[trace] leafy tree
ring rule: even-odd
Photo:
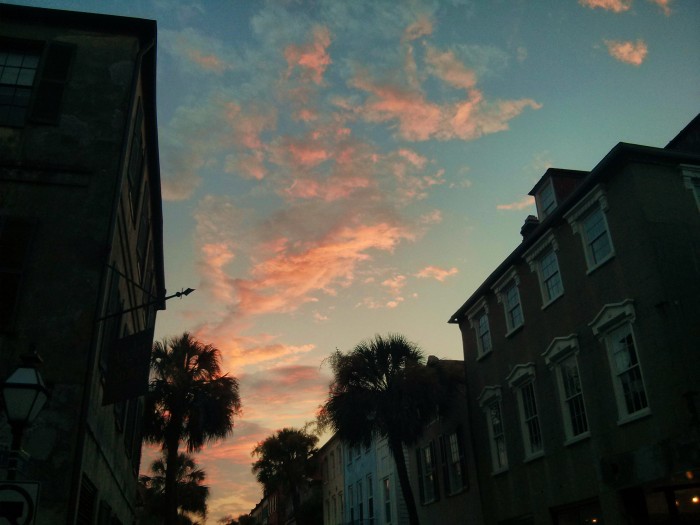
[[[206,519],[207,509],[206,501],[209,495],[209,488],[203,484],[207,473],[202,469],[198,468],[193,458],[189,455],[180,452],[178,459],[176,482],[176,490],[179,514],[178,515],[178,523],[184,525],[192,524],[189,514],[194,514]],[[140,476],[140,481],[145,490],[145,514],[152,520],[162,520],[165,510],[165,487],[166,465],[164,458],[153,461],[151,465],[152,476]]]
[[[327,401],[321,408],[319,419],[320,426],[332,428],[341,440],[351,446],[369,445],[373,437],[385,437],[394,459],[401,488],[407,507],[410,525],[415,525],[419,523],[415,500],[410,484],[403,447],[413,445],[420,437],[424,428],[449,403],[451,382],[440,377],[441,367],[425,366],[423,353],[416,344],[397,334],[390,334],[385,337],[377,335],[372,339],[360,342],[351,352],[345,353],[336,350],[329,359],[334,375]]]
[[[165,459],[164,491],[166,524],[173,525],[177,524],[177,478],[179,445],[184,442],[188,453],[199,451],[206,442],[224,438],[233,432],[233,418],[239,414],[241,406],[238,381],[234,378],[221,373],[219,350],[211,345],[202,343],[187,333],[179,337],[167,338],[154,344],[151,360],[152,378],[146,400],[144,419],[144,437],[148,442],[161,444]]]
[[[251,455],[259,457],[253,464],[252,470],[258,480],[263,486],[266,494],[270,494],[276,491],[291,497],[294,515],[296,523],[301,523],[300,517],[301,507],[301,489],[309,487],[311,479],[317,466],[313,458],[317,450],[316,445],[319,439],[303,429],[283,428],[267,438],[256,446]]]

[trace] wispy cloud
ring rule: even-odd
[[[449,277],[457,274],[458,270],[455,266],[449,269],[445,269],[435,266],[428,266],[420,270],[417,274],[416,272],[416,277],[421,278],[431,278],[441,282],[443,282]]]
[[[671,0],[648,0],[651,2],[659,6],[664,14],[667,16],[671,16],[671,10],[670,8]]]
[[[599,8],[617,13],[623,12],[629,10],[632,4],[632,0],[579,0],[580,5],[591,8]]]
[[[610,55],[616,59],[622,62],[636,66],[640,66],[646,58],[648,51],[647,45],[642,39],[638,39],[636,42],[630,41],[620,41],[606,40],[604,41],[608,49]]]
[[[300,68],[302,77],[307,78],[317,84],[323,83],[323,76],[326,69],[332,62],[327,50],[331,43],[331,37],[328,28],[324,27],[316,27],[313,31],[313,41],[303,45],[291,45],[287,46],[284,52],[288,67],[287,72],[287,76],[291,75],[295,68]]]
[[[236,58],[230,50],[226,49],[221,41],[206,36],[189,27],[177,32],[163,28],[159,32],[159,38],[162,48],[179,60],[185,71],[198,72],[204,71],[220,75],[228,70],[233,69]]]
[[[526,209],[534,205],[536,200],[531,196],[526,196],[520,200],[512,203],[502,204],[497,204],[497,210],[516,211]]]

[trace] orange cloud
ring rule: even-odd
[[[458,273],[458,269],[455,267],[451,268],[448,270],[444,269],[434,266],[428,266],[420,270],[416,275],[416,277],[423,278],[432,278],[438,281],[443,282],[449,277]]]
[[[639,39],[635,42],[629,41],[614,41],[606,40],[605,43],[611,56],[620,61],[631,65],[640,66],[646,58],[648,51],[646,43],[643,40]]]
[[[226,70],[231,69],[230,65],[226,63],[220,58],[213,54],[204,55],[198,50],[190,50],[188,53],[189,58],[195,63],[203,69],[220,74]]]
[[[284,54],[288,65],[287,76],[290,76],[293,69],[296,67],[302,68],[302,77],[308,78],[317,84],[321,84],[323,80],[323,76],[326,69],[332,62],[327,50],[331,42],[329,29],[322,27],[316,27],[313,31],[313,41],[305,45],[300,46],[290,45],[285,49]]]
[[[338,286],[347,286],[352,282],[357,263],[371,259],[370,250],[392,251],[402,239],[410,239],[414,236],[405,228],[385,223],[371,225],[344,226],[328,234],[322,239],[296,252],[287,250],[274,254],[269,258],[257,263],[252,269],[250,279],[238,279],[234,281],[238,300],[237,310],[245,314],[260,314],[274,312],[290,312],[309,302],[318,301],[313,293],[319,292],[334,295]]]
[[[463,89],[470,89],[474,87],[476,83],[476,77],[474,72],[468,68],[457,59],[452,51],[441,52],[431,46],[427,46],[425,59],[433,74],[453,87]]]
[[[498,210],[517,211],[525,209],[530,207],[534,205],[536,200],[531,196],[527,196],[522,199],[513,203],[503,204],[496,205]]]
[[[579,0],[579,3],[584,6],[592,9],[599,8],[617,13],[623,12],[629,10],[632,4],[632,0]]]

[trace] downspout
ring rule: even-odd
[[[100,280],[100,291],[95,305],[89,355],[87,363],[78,427],[77,440],[74,464],[71,475],[71,485],[68,504],[67,525],[75,524],[79,504],[80,488],[82,480],[82,472],[83,458],[87,434],[88,418],[92,388],[98,352],[98,337],[100,330],[98,319],[103,316],[107,304],[106,297],[112,251],[123,181],[131,128],[132,116],[134,109],[143,58],[155,45],[155,37],[143,46],[139,38],[139,50],[136,57],[129,101],[129,112],[124,128],[118,175],[115,179],[114,188],[114,195],[107,236],[108,242],[105,259]]]

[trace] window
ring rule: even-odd
[[[582,199],[572,209],[567,212],[565,216],[571,225],[574,232],[581,235],[588,270],[589,274],[614,256],[614,251],[605,213],[608,209],[607,199],[601,187],[598,186]]]
[[[541,219],[543,219],[553,211],[556,206],[556,200],[554,190],[551,179],[545,183],[545,184],[537,196],[538,211]]]
[[[573,504],[562,507],[551,509],[552,520],[555,525],[582,525],[599,523],[603,523],[601,507],[598,500],[589,500],[587,501]]]
[[[632,327],[636,317],[632,299],[628,299],[620,303],[606,305],[596,317],[591,324],[594,334],[604,341],[608,354],[619,417],[618,423],[622,424],[626,422],[648,414],[649,409],[642,371],[638,356],[638,351]]]
[[[60,114],[60,106],[65,85],[67,81],[74,52],[74,45],[58,42],[51,42],[46,45],[42,42],[14,40],[10,41],[0,41],[0,125],[20,127],[24,125],[28,118],[38,122],[53,124],[57,122]]]
[[[356,484],[356,491],[358,515],[359,522],[363,524],[364,518],[364,512],[363,491],[362,480],[358,480]]]
[[[347,492],[347,500],[349,507],[349,515],[350,523],[354,523],[355,517],[354,506],[353,508],[354,502],[354,494],[352,485],[348,485]]]
[[[14,322],[16,308],[20,293],[20,286],[25,265],[28,258],[29,249],[34,227],[29,223],[18,219],[0,216],[0,331],[10,330]]]
[[[501,407],[501,388],[498,386],[486,386],[478,398],[480,406],[484,412],[486,419],[491,452],[492,464],[492,473],[495,474],[507,470],[508,466],[508,462],[504,430]]]
[[[457,493],[466,487],[466,471],[464,451],[462,444],[460,430],[440,436],[440,444],[442,459],[443,476],[445,487],[445,493],[449,495]]]
[[[484,297],[467,314],[470,324],[476,331],[477,347],[477,360],[491,352],[492,348],[491,334],[488,317],[488,307]]]
[[[516,389],[525,453],[525,460],[533,459],[542,455],[543,451],[543,445],[536,400],[534,387],[535,367],[533,363],[529,363],[524,365],[516,365],[508,376],[507,380],[510,387]]]
[[[368,475],[367,478],[367,510],[369,523],[374,523],[374,506],[373,479],[371,475]]]
[[[387,525],[391,524],[392,520],[391,503],[391,488],[390,479],[391,478],[387,477],[382,480],[382,494],[384,513],[384,523]]]
[[[494,289],[499,301],[504,305],[504,309],[507,330],[506,337],[524,324],[524,318],[518,289],[519,279],[514,268],[502,275]]]
[[[554,371],[557,384],[566,440],[564,444],[569,444],[589,436],[589,430],[586,413],[583,391],[580,378],[577,358],[578,352],[578,342],[575,334],[565,337],[555,338],[543,355],[546,363]]]
[[[431,441],[429,445],[420,447],[416,450],[420,498],[421,504],[427,504],[439,500],[439,492],[437,470],[435,450],[434,443]]]
[[[685,187],[692,192],[699,211],[700,211],[700,166],[682,165],[681,168],[683,179]]]
[[[335,472],[336,466],[334,452],[330,452],[330,459],[329,463],[330,467],[329,476],[330,480],[335,478]]]
[[[40,50],[17,48],[9,50],[0,48],[0,124],[11,126],[22,126],[25,122],[30,102],[31,94],[39,63]]]
[[[563,286],[556,253],[558,250],[558,244],[553,234],[550,232],[544,236],[526,252],[525,257],[532,271],[536,272],[538,276],[543,302],[543,309],[563,294]]]

